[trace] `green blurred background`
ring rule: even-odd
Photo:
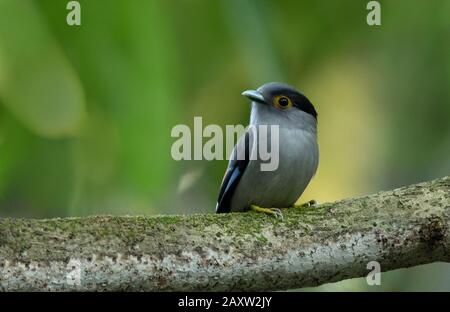
[[[0,0],[0,216],[44,218],[98,214],[154,214],[214,212],[216,196],[227,161],[173,161],[170,154],[172,127],[179,123],[192,125],[194,116],[203,116],[203,124],[247,124],[250,105],[239,93],[269,81],[284,81],[297,86],[311,99],[319,113],[319,140],[321,155],[319,171],[302,199],[315,198],[322,202],[375,192],[450,174],[450,1],[380,1],[382,26],[367,26],[367,1],[333,1],[159,0],[109,0],[81,1],[81,26],[67,26],[66,0]],[[382,286],[368,287],[363,278],[318,287],[312,290],[450,290],[450,265],[434,264],[421,267],[382,274]]]

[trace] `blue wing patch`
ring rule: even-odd
[[[245,148],[245,156],[243,160],[238,159],[237,154],[236,147],[233,153],[233,157],[231,158],[225,175],[221,186],[216,207],[216,213],[226,213],[232,211],[230,206],[232,197],[237,186],[249,162],[249,145],[250,147],[249,141],[250,141],[248,132],[246,132],[244,140]]]

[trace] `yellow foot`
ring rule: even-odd
[[[266,208],[260,207],[256,205],[252,205],[251,204],[250,209],[256,212],[268,214],[275,217],[276,218],[280,218],[283,222],[284,220],[284,218],[282,213],[280,209],[276,208]]]
[[[316,206],[319,204],[316,200],[311,200],[307,202],[302,204],[296,205],[294,203],[293,207],[296,208],[306,208]]]

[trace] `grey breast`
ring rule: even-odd
[[[316,133],[306,129],[292,128],[285,128],[279,127],[279,157],[278,168],[273,171],[261,171],[261,159],[253,154],[258,152],[258,140],[250,140],[252,159],[249,163],[236,189],[231,201],[231,211],[244,211],[252,204],[264,207],[288,207],[292,205],[296,202],[303,192],[316,171],[318,164],[318,148],[317,144]],[[269,139],[269,148],[271,148]]]

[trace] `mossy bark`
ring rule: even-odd
[[[439,261],[450,261],[450,176],[436,180],[363,197],[348,199],[315,207],[282,209],[285,222],[253,212],[215,215],[165,216],[144,217],[140,216],[96,216],[92,217],[42,220],[16,219],[0,219],[0,289],[7,291],[115,291],[119,290],[180,291],[282,290],[316,285],[367,275],[367,262],[375,260],[379,262],[383,271]]]

